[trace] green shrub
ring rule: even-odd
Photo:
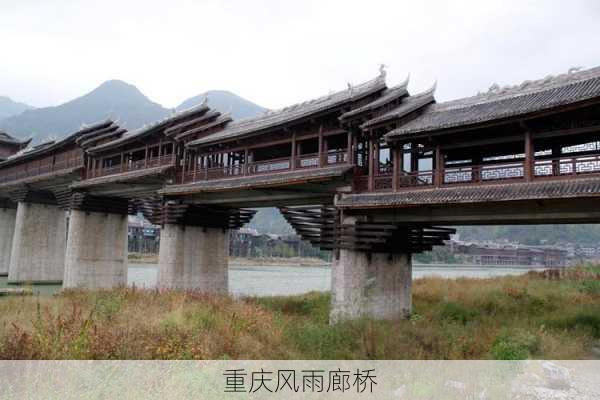
[[[591,310],[586,310],[575,314],[571,316],[564,317],[560,319],[549,321],[548,326],[560,329],[571,330],[583,330],[588,331],[595,338],[600,338],[600,310],[596,309]]]
[[[539,350],[539,340],[535,335],[528,333],[515,333],[511,334],[506,332],[498,336],[495,341],[490,350],[492,358],[498,360],[520,360],[529,358],[533,354]]]
[[[448,302],[441,305],[440,312],[440,317],[444,320],[462,323],[463,325],[473,320],[479,316],[479,312],[477,310],[471,309],[457,303]]]
[[[592,295],[600,295],[600,280],[586,280],[581,283],[580,290],[581,292],[586,293]]]

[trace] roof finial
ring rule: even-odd
[[[500,87],[497,83],[493,83],[488,90],[488,93],[498,93],[500,91]]]
[[[349,82],[347,83],[348,91],[351,97],[353,94],[353,87],[351,83]]]
[[[207,105],[208,103],[208,93],[203,99],[200,105],[203,106]]]
[[[379,78],[384,79],[385,79],[387,73],[386,70],[387,66],[385,64],[381,63],[379,67]]]
[[[575,72],[579,72],[582,68],[581,66],[575,66],[577,67],[573,67],[569,68],[568,73],[569,75],[575,73]]]

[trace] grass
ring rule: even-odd
[[[591,348],[600,342],[600,271],[595,267],[583,267],[565,274],[531,273],[523,276],[482,279],[456,279],[428,278],[415,280],[413,286],[413,313],[409,320],[389,321],[360,320],[329,326],[328,321],[330,297],[325,293],[311,293],[301,296],[235,299],[188,292],[121,289],[94,292],[70,291],[51,297],[11,297],[0,300],[0,359],[515,359],[534,358],[557,359],[582,359],[591,357]]]

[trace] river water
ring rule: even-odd
[[[282,266],[270,266],[232,266],[229,270],[229,282],[230,294],[245,296],[263,296],[300,294],[312,291],[326,291],[330,289],[330,267]],[[522,274],[535,268],[519,267],[476,266],[452,265],[417,265],[413,265],[413,279],[430,276],[438,276],[448,278],[458,278],[462,277],[475,278],[483,278],[497,276]],[[139,264],[129,265],[128,272],[128,285],[143,288],[154,288],[157,280],[157,264]],[[33,288],[35,293],[46,294],[52,294],[61,288],[57,285],[37,285]],[[0,287],[7,287],[6,277],[0,277]]]

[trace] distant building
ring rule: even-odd
[[[7,132],[0,131],[0,161],[3,161],[27,147],[31,140],[21,141],[11,136]]]
[[[140,216],[129,216],[128,225],[128,249],[131,253],[154,254],[158,254],[160,243],[160,227],[153,225]]]
[[[517,244],[504,244],[485,242],[466,242],[451,240],[447,244],[450,248],[452,254],[463,256],[466,262],[479,265],[521,265],[547,267],[563,267],[567,265],[568,250],[551,246],[528,246]]]

